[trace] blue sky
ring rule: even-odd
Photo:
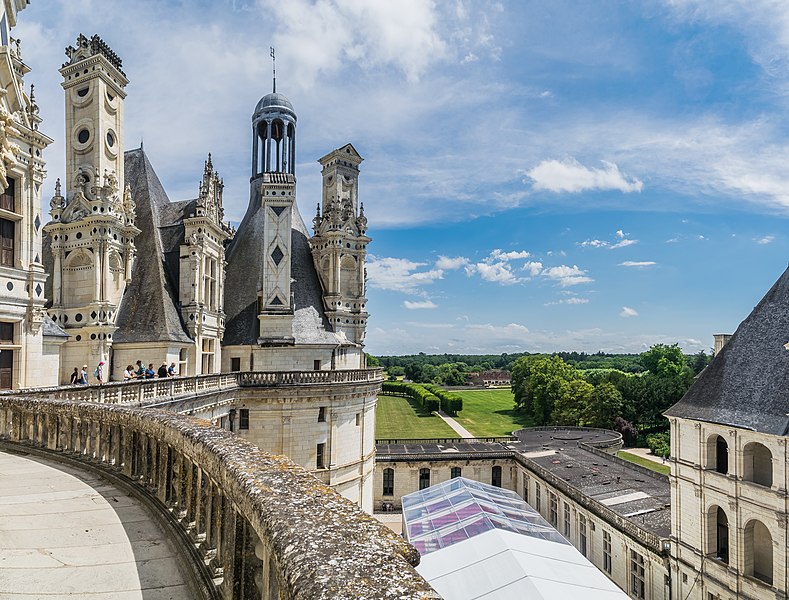
[[[318,158],[350,141],[363,156],[360,192],[370,224],[368,351],[377,354],[424,352],[473,353],[568,350],[638,352],[657,342],[679,342],[689,353],[711,347],[713,333],[732,332],[786,267],[789,245],[786,228],[789,211],[789,4],[774,0],[515,1],[501,2],[385,0],[200,0],[124,2],[120,0],[34,0],[11,35],[19,36],[44,121],[41,129],[57,140],[47,152],[49,176],[44,189],[45,206],[63,169],[63,100],[57,70],[78,33],[99,33],[122,58],[130,82],[126,104],[126,148],[144,145],[172,200],[194,197],[207,151],[225,180],[226,216],[238,222],[247,204],[251,113],[258,99],[271,90],[269,45],[277,47],[278,90],[290,98],[298,115],[298,198],[308,224],[320,195]]]

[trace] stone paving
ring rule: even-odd
[[[0,600],[10,600],[98,598],[112,600],[185,600],[194,597],[186,583],[189,579],[180,570],[174,548],[142,506],[133,498],[95,474],[32,456],[0,452]]]

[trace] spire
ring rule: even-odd
[[[275,55],[275,51],[274,47],[270,47],[270,55],[272,59],[273,82],[273,93],[276,93],[276,78]]]

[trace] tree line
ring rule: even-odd
[[[638,433],[663,430],[668,424],[662,413],[680,399],[691,385],[695,376],[710,360],[706,353],[685,357],[678,345],[657,344],[637,357],[642,370],[637,372],[628,372],[612,368],[581,369],[562,358],[561,354],[523,356],[512,364],[512,384],[516,408],[522,411],[537,425],[563,425],[598,427],[620,430],[630,444],[635,443]]]

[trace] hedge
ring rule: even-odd
[[[443,389],[436,385],[430,384],[424,384],[423,387],[439,398],[441,410],[448,414],[455,416],[458,412],[462,410],[463,404],[462,398],[458,395]]]
[[[429,412],[434,412],[439,410],[440,404],[439,398],[420,384],[406,383],[399,381],[384,381],[382,391],[386,393],[402,394],[414,400],[425,410]]]

